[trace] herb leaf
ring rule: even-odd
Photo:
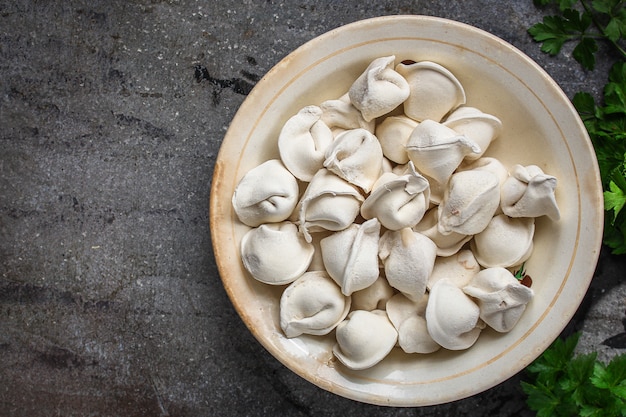
[[[572,101],[585,125],[593,144],[598,162],[604,190],[604,202],[605,208],[608,212],[605,218],[605,228],[604,243],[611,248],[616,255],[626,253],[626,210],[622,210],[626,202],[626,61],[619,61],[610,69],[608,81],[604,88],[604,105],[597,105],[590,94],[581,92],[576,94]]]
[[[613,221],[615,220],[625,204],[626,204],[626,197],[625,190],[621,189],[615,182],[612,181],[609,183],[610,191],[604,191],[604,204],[606,210],[613,210]]]
[[[572,8],[571,1],[565,2],[561,1],[560,5],[562,12],[562,16],[545,16],[542,23],[538,23],[532,26],[528,31],[535,41],[542,43],[541,51],[554,55],[558,54],[565,43],[569,41],[578,41],[572,55],[585,69],[593,69],[595,66],[595,57],[598,47],[593,34],[587,33],[593,21],[591,14],[587,11],[581,12]],[[619,20],[615,24],[619,33]],[[562,6],[570,6],[565,8]]]
[[[521,382],[521,386],[527,397],[526,403],[531,410],[536,411],[538,417],[565,416],[616,417],[626,415],[626,354],[618,355],[607,365],[597,361],[597,353],[574,356],[574,351],[580,334],[576,333],[565,340],[558,339],[526,369],[531,380]]]

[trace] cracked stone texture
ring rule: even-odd
[[[596,72],[586,72],[571,60],[571,48],[555,59],[542,54],[525,30],[545,14],[528,0],[511,2],[469,0],[464,2],[382,0],[372,3],[357,1],[234,1],[85,0],[68,1],[0,1],[0,416],[313,416],[531,416],[519,385],[523,373],[484,393],[449,404],[420,408],[385,408],[358,403],[330,394],[301,379],[272,358],[245,329],[223,290],[212,253],[208,220],[208,200],[213,167],[224,133],[247,92],[277,62],[301,44],[335,27],[365,18],[391,14],[424,14],[459,20],[491,32],[518,47],[545,68],[570,97],[580,89],[599,95],[613,57],[603,49]],[[566,333],[582,329],[580,352],[598,351],[604,361],[624,350],[603,345],[604,340],[624,332],[624,259],[603,251],[592,286]]]

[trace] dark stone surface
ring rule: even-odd
[[[522,374],[480,395],[442,406],[396,409],[356,403],[321,390],[284,368],[257,343],[237,316],[222,287],[212,253],[208,220],[208,200],[213,166],[223,136],[238,107],[258,79],[295,47],[333,28],[364,18],[392,14],[427,14],[458,20],[487,30],[523,50],[547,70],[570,97],[581,89],[598,95],[612,57],[605,53],[595,74],[583,71],[567,54],[553,59],[542,54],[525,31],[544,14],[529,0],[510,2],[472,0],[463,2],[382,0],[371,4],[363,1],[238,1],[80,0],[74,1],[0,0],[0,416],[9,416],[335,416],[529,416],[519,384]],[[621,289],[624,259],[603,253],[593,289],[570,328],[583,329],[585,315],[607,295]],[[622,332],[623,296],[619,296],[595,316],[608,325],[609,337]],[[607,335],[589,333],[587,349],[597,348]]]

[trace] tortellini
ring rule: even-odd
[[[297,181],[293,175],[286,169],[280,160],[274,159],[265,162],[248,172],[240,181],[233,195],[232,204],[239,219],[248,226],[255,227],[265,223],[280,222],[289,218],[297,203],[299,196],[299,191]]]
[[[429,61],[400,63],[395,69],[406,78],[410,88],[410,94],[404,105],[405,114],[418,122],[429,119],[439,122],[450,112],[466,102],[466,97],[464,89],[460,82],[449,70],[437,63]]]
[[[332,351],[341,363],[352,369],[359,370],[370,368],[382,360],[394,347],[398,338],[398,334],[385,311],[381,310],[366,311],[362,310],[355,310],[348,315],[347,319],[338,325],[336,331],[337,343]]]
[[[378,140],[373,134],[365,129],[358,128],[346,131],[335,138],[332,144],[327,148],[323,165],[327,169],[350,183],[355,185],[366,192],[369,192],[381,173],[383,165],[383,156],[382,149]]]
[[[356,187],[325,169],[320,169],[313,177],[296,208],[300,229],[308,243],[312,240],[309,232],[325,230],[337,231],[345,229],[353,223],[360,210],[361,201],[365,200]]]
[[[416,168],[440,184],[446,184],[450,177],[467,155],[481,153],[481,148],[467,136],[460,135],[453,130],[437,122],[430,120],[425,120],[414,129],[406,146],[410,160],[415,164]]]
[[[347,315],[350,309],[351,298],[342,294],[339,287],[332,281],[325,271],[314,271],[305,273],[285,289],[280,300],[280,325],[286,336],[290,338],[303,334],[318,335],[325,335],[334,329]]]
[[[380,224],[375,218],[361,224],[353,224],[344,230],[322,239],[320,243],[323,262],[329,274],[338,284],[345,295],[350,295],[355,291],[363,290],[373,284],[379,276],[378,260]]]
[[[440,349],[441,345],[434,341],[428,331],[426,322],[425,313],[429,296],[426,292],[419,300],[413,301],[407,298],[402,294],[397,294],[388,300],[386,306],[386,310],[390,320],[398,332],[398,345],[405,353],[431,353]]]
[[[426,322],[429,333],[434,340],[443,347],[450,350],[460,350],[467,349],[475,343],[484,327],[479,321],[480,315],[480,308],[473,300],[451,281],[445,278],[436,282],[431,289],[429,295],[429,300],[426,310]]]
[[[538,166],[532,165],[525,167],[516,164],[513,169],[511,176],[505,181],[502,187],[502,211],[507,215],[513,217],[537,217],[546,215],[551,219],[556,221],[560,219],[560,212],[556,203],[555,192],[557,181],[556,177],[544,173]]]
[[[461,171],[456,173],[450,178],[450,182],[443,199],[438,209],[439,232],[443,234],[455,233],[467,235],[474,235],[484,230],[499,207],[500,197],[499,181],[496,175],[488,171],[475,169],[476,170]]]
[[[375,366],[395,349],[402,355],[424,355],[443,349],[460,350],[471,348],[484,331],[509,332],[519,321],[535,293],[513,273],[532,257],[536,217],[545,216],[554,222],[560,219],[556,190],[556,178],[535,165],[506,165],[489,154],[490,144],[507,133],[500,118],[474,107],[455,74],[435,62],[407,59],[397,64],[394,55],[374,59],[341,97],[302,107],[289,117],[277,137],[278,158],[267,160],[243,175],[231,200],[236,219],[249,228],[240,242],[242,265],[252,279],[273,286],[281,295],[278,301],[281,336],[334,338],[333,354],[338,366],[360,371]]]
[[[349,93],[349,97],[353,105],[361,111],[365,120],[369,121],[386,114],[393,110],[405,101],[410,93],[410,88],[406,79],[394,70],[395,56],[376,58],[368,67],[355,81],[350,88]]]
[[[403,228],[415,226],[423,217],[429,205],[430,189],[428,181],[416,171],[411,162],[403,175],[397,175],[392,172],[383,174],[374,185],[374,190],[362,204],[360,212],[365,219],[377,218],[384,227],[390,230],[399,230]]]
[[[278,146],[281,159],[285,165],[293,174],[297,178],[303,181],[310,181],[315,174],[323,165],[326,149],[333,142],[333,134],[329,127],[321,120],[322,110],[316,106],[307,106],[289,119],[282,128],[278,140]]]
[[[424,295],[428,279],[432,272],[436,257],[436,245],[427,237],[409,228],[405,228],[398,231],[386,231],[380,239],[379,256],[384,266],[385,275],[390,285],[415,302]]]
[[[527,305],[533,297],[533,290],[523,285],[505,268],[496,267],[484,269],[474,276],[471,281],[462,291],[476,299],[479,307],[480,317],[484,322],[498,332],[509,332],[519,320]]]
[[[294,224],[290,222],[264,224],[247,232],[243,237],[241,243],[241,255],[243,264],[247,271],[257,280],[267,284],[278,285],[291,283],[307,270],[312,260],[314,249],[313,245],[307,242],[299,232]]]

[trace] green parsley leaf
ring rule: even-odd
[[[613,219],[617,218],[618,215],[626,203],[626,195],[625,190],[621,189],[614,181],[610,181],[609,186],[611,191],[604,191],[604,204],[606,210],[613,210]]]
[[[579,0],[560,0],[559,3],[559,7],[561,11],[567,10],[568,9],[572,9],[577,2]]]
[[[573,50],[572,55],[576,61],[578,61],[585,69],[592,70],[595,68],[595,54],[598,50],[598,46],[595,40],[591,38],[583,38]]]
[[[594,368],[593,375],[590,380],[593,385],[598,388],[610,390],[614,394],[623,399],[626,399],[626,354],[616,356],[607,366],[601,363],[597,363]]]
[[[534,5],[538,7],[546,6],[552,3],[557,4],[558,4],[561,11],[567,9],[571,8],[576,4],[578,0],[533,0]]]
[[[564,417],[578,416],[597,417],[611,417],[626,416],[626,354],[617,356],[607,366],[598,361],[596,352],[572,357],[579,337],[579,332],[563,340],[558,338],[527,370],[532,380],[522,381],[521,386],[527,397],[526,401],[529,408],[537,412],[537,416]]]
[[[550,389],[540,384],[535,385],[528,383],[522,381],[521,385],[523,390],[527,396],[526,402],[530,409],[537,412],[537,417],[551,417],[554,415],[560,404],[559,399],[552,393]]]
[[[538,42],[542,42],[541,51],[551,55],[555,55],[559,53],[564,43],[570,39],[570,35],[566,31],[564,19],[558,16],[545,16],[542,23],[537,23],[528,30],[529,34]]]
[[[592,7],[597,11],[601,13],[608,14],[610,14],[615,6],[619,3],[619,0],[594,0],[592,3]]]

